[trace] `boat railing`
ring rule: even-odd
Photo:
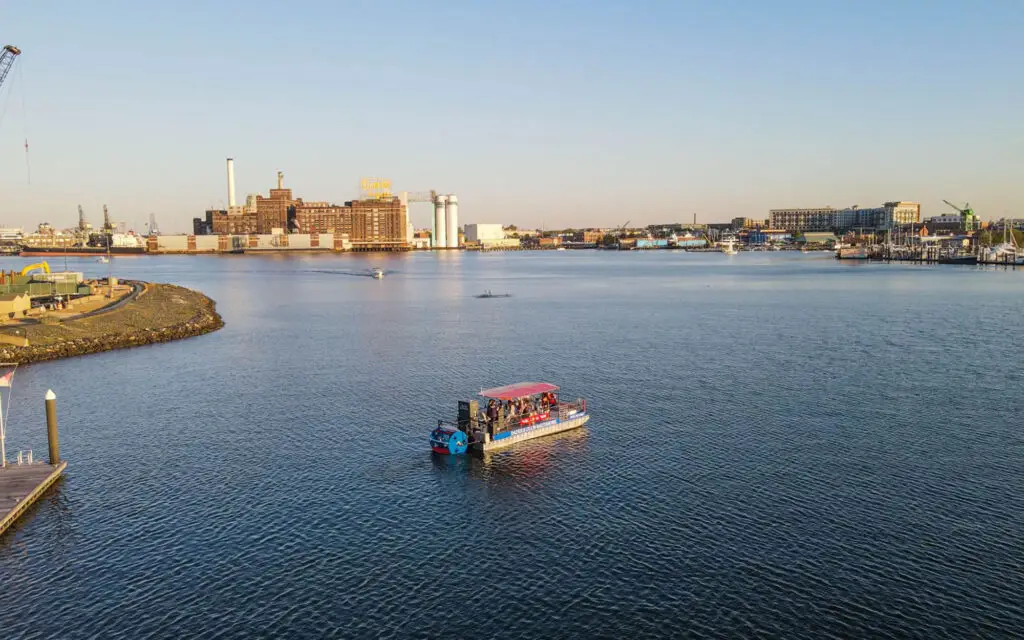
[[[579,398],[574,401],[557,401],[555,405],[550,407],[546,410],[542,409],[521,414],[500,414],[494,426],[494,432],[496,433],[530,425],[539,422],[543,422],[555,418],[561,421],[566,420],[578,413],[586,412],[586,400]],[[484,418],[486,425],[486,414]]]

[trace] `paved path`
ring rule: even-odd
[[[102,314],[118,309],[127,303],[137,298],[145,289],[146,283],[137,281],[121,281],[122,284],[132,284],[132,290],[128,295],[113,303],[88,312],[61,317],[59,322],[65,322]],[[43,322],[38,318],[22,318],[15,321],[8,321],[2,326],[7,327],[14,327],[26,325],[35,325]]]
[[[121,281],[123,284],[132,284],[132,291],[123,298],[112,304],[91,311],[62,318],[62,322],[94,316],[113,311],[120,308],[129,302],[137,298],[145,288],[145,283],[134,281]]]

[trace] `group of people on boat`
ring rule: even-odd
[[[546,392],[534,397],[525,397],[506,401],[490,399],[485,412],[487,424],[493,434],[495,424],[504,424],[509,422],[523,424],[529,424],[539,419],[546,419],[551,409],[557,407],[557,396],[552,392]]]

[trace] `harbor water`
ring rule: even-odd
[[[216,300],[227,326],[195,339],[18,368],[9,416],[8,450],[46,451],[43,393],[57,392],[66,479],[0,542],[0,626],[4,638],[498,637],[502,638],[641,637],[1010,637],[1024,628],[1024,462],[1022,360],[1017,336],[1024,311],[1024,270],[835,261],[830,254],[565,251],[498,254],[115,257],[113,274],[195,287]],[[484,458],[435,456],[426,441],[438,418],[454,419],[457,402],[484,388],[524,380],[548,380],[587,400],[592,420],[581,430],[523,444]],[[69,258],[68,268],[105,276],[108,265]],[[6,270],[26,260],[2,258]],[[475,298],[486,290],[509,298]]]

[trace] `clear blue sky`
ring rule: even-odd
[[[15,44],[24,51],[0,97],[0,222],[10,225],[72,224],[80,202],[94,222],[106,202],[115,218],[140,225],[154,212],[164,231],[189,229],[191,218],[226,200],[224,158],[236,158],[237,192],[266,192],[282,169],[287,184],[304,199],[342,201],[356,196],[360,176],[390,176],[398,190],[436,190],[458,194],[462,221],[547,226],[639,224],[681,220],[722,221],[741,215],[765,217],[772,207],[873,205],[889,199],[920,200],[926,216],[947,210],[940,200],[969,201],[984,219],[1024,213],[1024,4],[1021,0],[949,1],[734,0],[678,1],[521,0],[516,2],[278,1],[161,2],[12,0],[0,4],[0,44]],[[412,210],[415,225],[429,225],[424,206]],[[31,179],[28,185],[23,139],[30,142]]]

